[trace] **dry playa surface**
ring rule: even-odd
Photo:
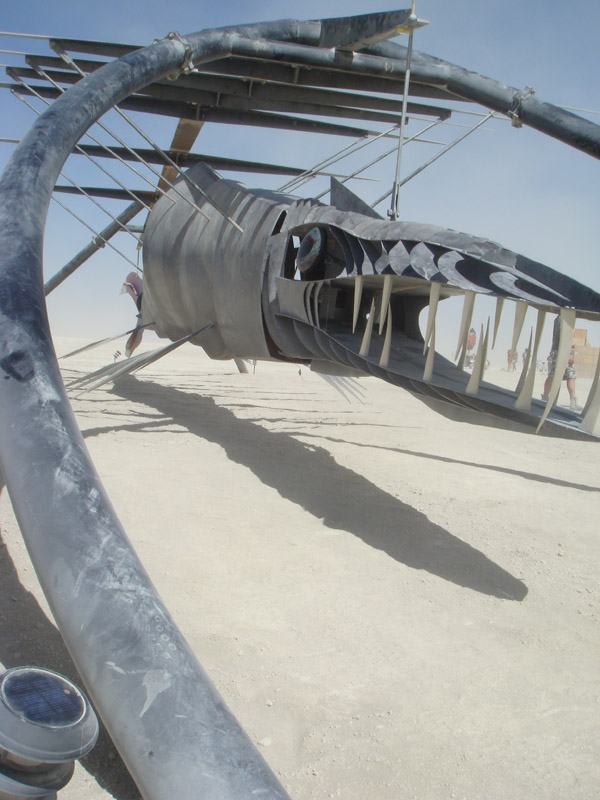
[[[446,800],[596,800],[600,784],[600,616],[598,606],[600,479],[600,446],[454,422],[436,414],[407,393],[372,378],[336,385],[291,365],[258,364],[255,373],[239,374],[232,362],[210,362],[200,349],[188,345],[137,375],[73,399],[74,409],[93,459],[132,542],[175,619],[213,681],[294,800]],[[0,501],[0,661],[6,665],[40,664],[74,676],[74,670],[46,606],[4,490]],[[105,735],[60,796],[66,800],[134,800],[138,795]],[[67,379],[111,362],[115,346],[108,345],[61,363]],[[498,382],[516,383],[517,376],[492,368]],[[59,340],[59,354],[76,344]]]

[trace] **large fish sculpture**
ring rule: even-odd
[[[587,438],[598,436],[597,381],[583,414],[554,404],[570,354],[576,317],[600,320],[600,295],[571,278],[485,239],[427,224],[385,221],[341,183],[332,178],[331,205],[269,191],[254,190],[222,177],[201,162],[153,206],[143,234],[144,284],[131,292],[141,313],[129,350],[138,343],[145,326],[173,342],[190,341],[203,347],[212,359],[270,359],[308,364],[319,373],[356,376],[373,375],[406,389],[443,414],[480,423],[526,426],[550,435]],[[537,324],[516,392],[483,381],[487,359],[506,300],[514,301],[514,351],[528,307],[537,309]],[[532,397],[544,321],[548,314],[560,314],[560,340],[554,383],[546,399]],[[457,364],[435,352],[435,319],[439,301],[454,296],[464,296],[463,316],[457,331]],[[472,371],[463,370],[476,295],[496,298],[496,316],[482,333]],[[98,386],[137,364],[118,364],[77,381],[78,385]],[[429,306],[425,335],[420,331],[419,316]]]
[[[28,61],[53,85],[36,88],[37,97],[56,99],[18,145],[0,181],[0,464],[23,535],[48,603],[92,700],[146,800],[285,798],[287,793],[219,696],[166,609],[128,540],[92,464],[62,384],[48,326],[42,277],[42,242],[47,209],[62,166],[88,128],[113,106],[174,116],[198,126],[211,120],[364,137],[371,131],[301,118],[323,110],[322,86],[336,90],[333,110],[340,116],[384,121],[393,99],[375,102],[371,93],[408,94],[408,51],[385,40],[422,24],[410,9],[329,20],[282,20],[201,32],[183,38],[175,32],[147,47],[58,39],[51,45],[73,73],[42,71],[57,60],[32,56]],[[381,220],[342,185],[333,183],[330,206],[273,192],[251,190],[224,179],[200,161],[153,205],[143,231],[144,281],[128,280],[140,318],[128,348],[132,352],[146,326],[171,342],[156,354],[133,356],[79,382],[88,388],[144,365],[185,340],[202,346],[212,358],[271,359],[310,365],[323,373],[378,376],[411,391],[439,410],[563,436],[600,437],[598,371],[583,414],[554,406],[569,354],[576,317],[600,320],[600,296],[565,276],[483,239],[430,226]],[[600,127],[523,92],[421,53],[413,53],[410,90],[419,97],[478,102],[599,158]],[[493,387],[484,381],[487,349],[493,341],[506,299],[515,301],[513,344],[518,340],[528,306],[538,310],[538,322],[516,393]],[[457,295],[465,297],[455,364],[435,353],[435,319],[439,301]],[[532,395],[544,319],[550,312],[561,321],[554,379],[544,402]],[[482,334],[471,374],[463,370],[476,295],[497,298],[496,317]],[[75,63],[71,50],[115,59]],[[449,110],[417,105],[416,112],[446,116]],[[123,225],[142,207],[138,204],[120,216]],[[418,315],[428,305],[428,318],[422,335]],[[59,82],[76,83],[64,95]],[[31,87],[19,85],[16,92],[29,95]]]

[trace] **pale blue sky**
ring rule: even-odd
[[[598,162],[535,131],[514,129],[500,119],[474,135],[408,185],[401,195],[401,218],[427,222],[486,236],[562,271],[600,291],[597,233],[599,215]],[[546,0],[457,0],[417,0],[417,13],[431,22],[415,35],[415,47],[519,88],[532,85],[541,99],[560,104],[600,111],[599,3],[575,0],[567,4]],[[66,0],[50,3],[33,0],[25,3],[3,3],[2,30],[145,44],[173,29],[183,33],[242,22],[289,17],[311,18],[389,10],[403,6],[383,1],[374,6],[355,0],[293,3],[288,1],[244,3],[231,0],[207,3],[184,0],[108,0],[102,4],[78,0]],[[60,335],[104,336],[126,329],[133,321],[133,304],[117,293],[128,267],[106,248],[49,299],[49,309],[54,332]],[[338,138],[269,132],[230,126],[205,126],[194,150],[306,166],[348,143]],[[46,275],[52,274],[89,240],[90,234],[54,204],[49,219],[45,256]],[[19,138],[31,123],[34,115],[6,90],[0,93],[0,137]],[[375,174],[379,183],[353,182],[352,189],[371,201],[390,187],[394,165],[390,160]],[[141,115],[137,119],[164,146],[168,145],[176,122]],[[436,149],[425,144],[408,147],[403,174],[430,156]],[[0,48],[47,52],[44,42],[0,38]],[[89,184],[102,182],[83,168],[80,157],[66,167],[69,175],[85,174]],[[246,176],[249,184],[276,186],[283,180]],[[132,257],[134,251],[125,235],[119,235],[114,243]],[[110,221],[93,209],[87,215],[99,228]],[[446,142],[458,135],[458,127],[434,134]],[[11,145],[0,144],[0,168],[11,153]],[[316,182],[301,191],[307,196],[324,187]],[[23,63],[17,56],[1,55],[2,63]],[[108,205],[114,214],[124,206],[114,202]],[[421,123],[411,122],[406,133],[413,133]],[[482,307],[478,323],[488,312]],[[599,115],[588,116],[600,124]]]

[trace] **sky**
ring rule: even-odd
[[[493,120],[401,189],[399,218],[430,223],[486,237],[561,271],[600,292],[597,234],[600,206],[597,161],[534,130],[513,128],[506,120]],[[598,43],[600,4],[577,0],[565,4],[550,0],[417,0],[417,14],[431,23],[415,33],[414,47],[518,88],[533,87],[539,98],[560,105],[600,112],[600,50]],[[391,10],[401,6],[382,0],[374,6],[361,0],[288,2],[222,0],[218,3],[181,0],[107,0],[103,4],[79,0],[3,2],[0,28],[7,31],[141,44],[147,44],[175,29],[182,34],[232,24],[289,17],[309,19]],[[118,293],[130,266],[106,247],[47,299],[53,334],[99,339],[133,327],[135,310],[129,298]],[[307,167],[349,143],[345,138],[266,131],[235,126],[205,125],[193,151]],[[88,242],[92,233],[52,202],[46,232],[44,268],[46,280]],[[20,139],[36,116],[6,89],[0,91],[0,137]],[[349,186],[370,203],[391,187],[395,163],[389,159],[369,174],[371,181],[353,181]],[[168,146],[177,121],[137,114],[136,120],[163,148]],[[402,175],[406,175],[440,149],[438,145],[416,144],[405,147]],[[111,221],[86,200],[60,198],[98,230]],[[0,37],[0,49],[48,53],[45,41]],[[98,186],[104,181],[73,156],[64,171],[80,182]],[[132,260],[137,260],[134,238],[120,233],[112,242]],[[442,313],[443,330],[458,330],[460,307],[455,304]],[[247,184],[277,188],[284,179],[240,175]],[[449,142],[465,129],[449,126],[434,133],[435,140]],[[491,308],[477,301],[474,319],[476,329],[485,322]],[[301,189],[302,196],[313,196],[326,187],[316,180]],[[0,170],[9,157],[14,145],[0,143]],[[20,56],[0,53],[2,64],[24,64]],[[600,345],[599,326],[587,324],[592,344]],[[124,202],[103,201],[113,215],[124,209]],[[454,123],[471,125],[475,118],[455,114]],[[408,136],[425,124],[412,119],[406,130]],[[351,170],[357,161],[340,162],[339,171]],[[506,338],[497,347],[496,361],[500,362]],[[131,186],[149,188],[139,180],[126,179]],[[110,124],[122,132],[122,122],[110,117]],[[582,113],[600,125],[600,114]],[[128,136],[129,143],[143,145],[135,136]],[[447,333],[446,350],[454,349]]]

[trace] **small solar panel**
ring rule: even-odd
[[[72,725],[81,720],[85,712],[85,701],[74,685],[57,675],[46,671],[27,669],[9,674],[1,684],[2,699],[9,709],[26,721],[56,727],[64,727]]]

